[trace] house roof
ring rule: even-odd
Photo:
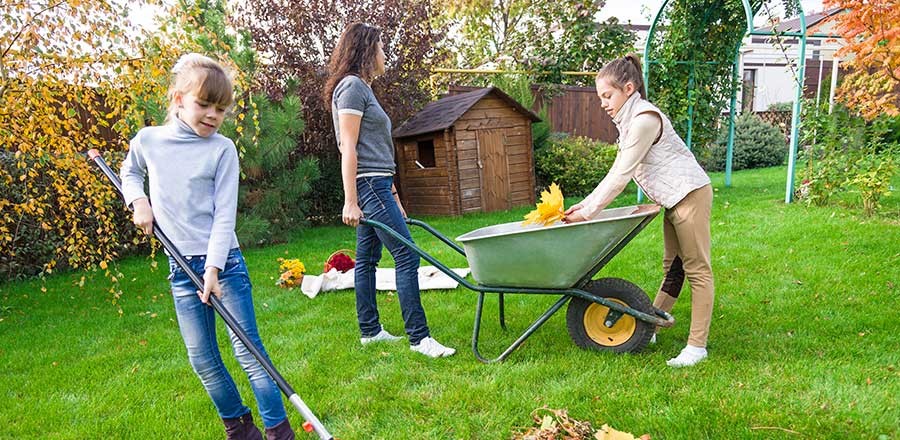
[[[800,24],[800,19],[799,17],[788,20],[785,20],[778,23],[774,26],[767,26],[754,29],[760,31],[791,32],[799,32]],[[842,8],[833,8],[825,11],[810,14],[805,16],[807,30],[809,30],[821,22],[842,11]]]
[[[534,122],[539,122],[540,118],[520,104],[500,89],[493,87],[489,87],[449,96],[429,103],[399,127],[393,131],[392,136],[397,139],[446,129],[451,126],[473,106],[487,95],[492,95],[504,101],[517,111]]]

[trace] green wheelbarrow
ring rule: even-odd
[[[601,269],[658,215],[659,207],[655,205],[640,205],[606,210],[597,219],[573,224],[559,223],[549,226],[532,225],[523,227],[521,222],[504,223],[475,230],[457,238],[462,247],[424,222],[407,218],[407,223],[424,229],[467,258],[475,283],[470,282],[384,224],[373,220],[361,219],[361,223],[384,231],[468,289],[478,293],[471,349],[478,360],[487,363],[502,361],[567,303],[567,329],[575,344],[583,348],[618,353],[639,352],[647,345],[657,326],[672,327],[675,319],[669,314],[654,307],[646,293],[633,283],[617,278],[592,279]],[[506,331],[503,294],[527,294],[560,295],[559,299],[540,316],[508,347],[495,359],[484,358],[478,350],[484,300],[487,293],[498,294],[500,326]]]

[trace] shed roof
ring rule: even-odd
[[[517,111],[534,122],[539,122],[540,118],[520,104],[500,89],[493,87],[489,87],[468,92],[449,96],[429,103],[398,128],[394,130],[392,134],[394,138],[402,138],[446,129],[452,125],[465,113],[480,100],[488,95],[493,95],[507,103]]]

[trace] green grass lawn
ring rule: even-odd
[[[326,292],[313,299],[274,286],[279,257],[301,258],[314,275],[332,250],[354,247],[354,231],[347,227],[319,227],[298,232],[288,244],[244,251],[251,272],[260,331],[274,364],[335,436],[344,439],[502,439],[532,424],[530,413],[538,407],[566,408],[573,418],[659,439],[900,439],[900,313],[900,196],[891,196],[879,218],[863,219],[854,210],[784,205],[784,168],[735,172],[733,188],[724,188],[722,175],[714,175],[713,253],[717,295],[707,361],[689,369],[670,369],[664,362],[679,352],[687,338],[690,310],[687,290],[674,310],[678,325],[659,334],[659,343],[634,356],[582,351],[571,342],[565,328],[565,313],[558,313],[503,364],[483,365],[469,351],[476,295],[466,290],[424,292],[422,298],[435,338],[459,349],[454,358],[431,360],[410,351],[405,343],[360,346],[352,291]],[[215,439],[225,437],[214,408],[188,365],[174,315],[163,258],[154,271],[147,258],[136,257],[121,261],[122,315],[112,303],[108,280],[100,273],[64,273],[41,281],[0,283],[0,438],[57,439]],[[661,280],[661,221],[659,217],[598,275],[626,278],[653,295]],[[508,333],[498,328],[495,297],[489,297],[480,349],[489,356],[500,352],[556,298],[512,294],[507,297]],[[450,237],[490,224],[519,220],[527,208],[500,213],[425,219]],[[466,261],[423,231],[413,233],[424,248],[452,267],[463,267]],[[399,335],[403,326],[395,295],[378,294],[384,327]],[[257,413],[249,386],[224,344],[223,353],[249,406]],[[289,407],[291,421],[298,430],[303,418]],[[617,200],[618,205],[633,203],[633,192]]]

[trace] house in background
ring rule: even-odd
[[[775,37],[752,35],[746,37],[742,46],[739,70],[743,85],[742,93],[738,94],[740,111],[767,111],[773,104],[793,102],[795,95],[795,77],[798,66],[797,54],[799,39],[795,37]],[[833,75],[840,75],[839,70],[840,60],[835,61],[835,53],[845,45],[843,39],[827,37],[836,33],[836,16],[842,13],[842,9],[837,8],[806,16],[807,32],[806,60],[804,84],[804,97],[817,100],[828,99]],[[767,32],[799,32],[800,22],[799,17],[781,22],[773,26],[760,27],[756,30]]]
[[[744,39],[741,49],[739,73],[744,85],[742,92],[738,96],[739,103],[738,111],[766,112],[772,104],[792,103],[795,97],[794,72],[798,66],[797,56],[799,40],[795,37],[775,37],[748,35]],[[804,97],[828,100],[832,74],[840,76],[839,65],[842,60],[838,60],[836,69],[834,53],[845,45],[843,39],[827,37],[836,33],[835,17],[842,13],[841,9],[836,8],[825,11],[811,13],[805,16],[807,32],[806,62],[804,84]],[[636,35],[635,51],[642,54],[650,26],[646,24],[629,24],[624,26]],[[757,31],[799,32],[800,18],[792,18],[771,26],[756,27]]]

